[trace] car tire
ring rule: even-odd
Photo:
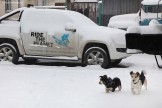
[[[99,47],[92,47],[88,49],[87,50],[84,55],[84,65],[99,65],[103,68],[106,69],[110,67],[111,65],[111,61],[108,53],[103,49]]]
[[[116,60],[112,62],[111,61],[112,66],[117,66],[122,60],[123,59],[120,59]]]
[[[18,53],[16,49],[13,45],[9,44],[1,44],[0,47],[0,59],[5,61],[9,61],[13,63],[13,64],[17,64],[18,62],[19,57]]]

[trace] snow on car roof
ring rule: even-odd
[[[158,5],[158,2],[161,6],[162,4],[162,0],[143,0],[141,3],[141,4],[146,5]],[[159,3],[159,1],[160,1],[160,2]]]
[[[98,2],[98,0],[75,0],[75,2]]]
[[[34,8],[39,9],[66,9],[66,6],[34,6]]]

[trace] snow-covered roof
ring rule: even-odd
[[[76,0],[73,2],[98,2],[98,0]]]
[[[143,0],[141,3],[141,4],[146,5],[158,5],[158,2],[161,6],[162,4],[162,0],[160,0],[160,3],[159,0]]]

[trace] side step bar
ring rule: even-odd
[[[77,63],[81,63],[81,60],[76,57],[63,57],[65,56],[59,57],[49,57],[39,56],[35,56],[25,55],[23,57],[25,58],[29,58],[33,59],[31,58],[42,59],[53,60],[57,62],[64,62]]]

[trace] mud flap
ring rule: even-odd
[[[162,55],[155,55],[155,59],[158,67],[161,68],[162,68]]]

